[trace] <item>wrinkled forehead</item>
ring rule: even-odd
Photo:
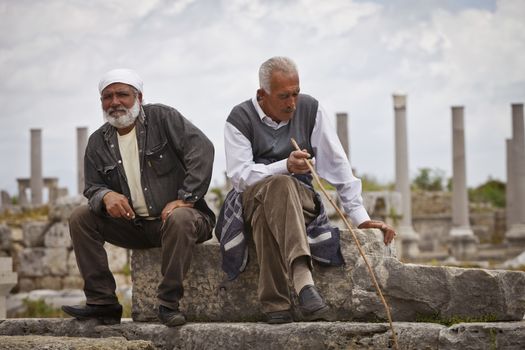
[[[115,92],[119,91],[130,92],[135,92],[134,87],[130,85],[125,83],[124,83],[117,82],[110,84],[104,88],[101,92],[101,96],[105,95],[106,94]]]

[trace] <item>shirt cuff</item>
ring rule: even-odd
[[[348,215],[355,227],[357,227],[362,223],[366,221],[370,220],[370,218],[365,208],[361,207],[355,210],[354,210],[350,213],[348,213]]]
[[[287,159],[283,159],[283,160],[278,161],[267,165],[267,169],[269,173],[269,175],[283,174],[287,174],[289,173],[287,167]]]

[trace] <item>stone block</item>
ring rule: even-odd
[[[61,221],[63,222],[67,222],[73,210],[78,206],[87,204],[88,202],[86,198],[80,195],[70,197],[59,197],[55,202],[50,205],[48,216],[49,220],[53,222]]]
[[[395,321],[414,321],[418,319],[463,317],[472,319],[521,320],[525,312],[525,273],[501,270],[496,271],[404,264],[393,257],[389,249],[382,242],[382,234],[377,230],[355,230],[375,273],[384,295],[390,306]],[[253,251],[246,271],[233,281],[224,284],[219,245],[211,243],[206,243],[195,247],[193,262],[185,282],[185,296],[180,303],[189,320],[212,321],[254,321],[263,319],[256,296],[258,269]],[[339,320],[373,321],[386,319],[386,313],[375,291],[365,265],[348,233],[342,233],[342,248],[346,263],[345,267],[334,268],[316,266],[313,278],[330,306],[333,318]],[[160,280],[160,249],[133,250],[132,259],[133,297],[132,316],[135,321],[156,320],[156,288]]]
[[[18,292],[28,292],[37,288],[35,282],[36,282],[34,278],[28,278],[21,277],[18,281]]]
[[[53,276],[44,276],[37,279],[37,288],[39,289],[56,290],[60,290],[63,288],[62,279],[61,277]]]
[[[62,279],[62,284],[64,289],[82,289],[84,285],[84,280],[79,276],[67,276]]]
[[[16,285],[17,281],[17,274],[12,271],[12,259],[9,257],[0,257],[0,320],[5,319],[6,317],[6,297],[12,288]]]
[[[108,257],[108,262],[110,270],[114,273],[123,271],[128,265],[128,250],[108,243],[103,244]]]
[[[99,325],[90,321],[78,321],[70,319],[46,318],[48,319],[21,318],[6,320],[0,323],[0,344],[9,344],[8,349],[20,349],[16,343],[9,343],[11,336],[21,340],[24,345],[29,343],[35,336],[46,336],[31,344],[37,349],[41,344],[43,349],[97,349],[98,340],[119,338],[119,343],[111,343],[111,350],[118,350],[120,344],[125,349],[134,349],[125,341],[136,341],[141,340],[152,343],[153,349],[206,350],[230,350],[245,349],[249,350],[294,349],[308,350],[327,349],[377,350],[392,349],[391,332],[387,323],[327,322],[298,322],[280,325],[270,325],[262,323],[190,323],[174,328],[168,328],[160,324],[146,324],[124,320],[121,324],[109,326]],[[408,350],[461,350],[522,349],[525,342],[525,326],[523,322],[462,323],[447,327],[439,324],[418,322],[414,323],[396,322],[394,326],[398,339],[399,349]],[[72,341],[87,337],[86,343],[63,343],[61,337],[67,337]],[[46,337],[53,337],[56,343],[47,342]]]
[[[14,349],[23,350],[47,350],[70,349],[112,350],[154,350],[155,348],[151,342],[139,340],[127,340],[123,337],[111,337],[99,339],[76,337],[58,337],[30,335],[32,336],[0,336],[0,350],[10,350]]]
[[[23,242],[26,247],[40,247],[44,245],[44,239],[45,231],[48,225],[48,222],[38,221],[27,222],[22,224],[23,236]]]
[[[50,275],[55,276],[63,276],[67,275],[67,262],[68,252],[67,248],[24,248],[19,257],[20,264],[18,272],[21,277],[41,277]]]
[[[76,259],[74,250],[72,250],[68,252],[67,266],[68,275],[73,276],[80,276],[80,273]]]
[[[8,226],[4,224],[0,224],[0,251],[4,251],[9,252],[11,248],[12,240],[11,231],[9,227]]]
[[[18,242],[16,243],[23,242],[23,232],[22,228],[18,227],[12,227],[11,230],[11,237],[13,242]]]
[[[67,222],[61,222],[63,221],[55,223],[49,228],[45,234],[44,243],[45,247],[51,248],[64,247],[71,248],[72,244],[70,236],[69,229]]]

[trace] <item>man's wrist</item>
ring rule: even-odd
[[[184,190],[179,190],[178,193],[178,199],[181,200],[186,203],[195,203],[199,198],[199,197],[191,192],[188,192]]]

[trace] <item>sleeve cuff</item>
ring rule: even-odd
[[[178,193],[178,199],[185,201],[183,202],[191,203],[195,203],[199,198],[200,197],[191,192],[187,192],[183,190],[179,190]]]
[[[370,220],[370,218],[365,208],[364,207],[360,207],[360,208],[354,210],[350,213],[347,213],[348,215],[355,227],[357,227],[362,223],[366,221]]]
[[[268,172],[270,173],[269,175],[283,174],[287,174],[289,173],[287,167],[287,159],[283,159],[283,160],[278,161],[267,165]]]

